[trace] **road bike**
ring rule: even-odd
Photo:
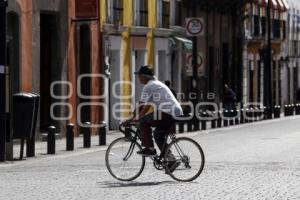
[[[202,148],[197,142],[190,138],[182,137],[177,138],[171,130],[168,134],[165,134],[165,141],[162,150],[159,155],[149,157],[153,162],[154,167],[158,170],[164,170],[166,174],[170,175],[174,180],[184,182],[189,182],[194,180],[199,177],[199,176],[203,170],[205,162],[205,157]],[[142,149],[140,142],[141,140],[141,135],[136,123],[130,123],[125,126],[120,124],[119,130],[126,135],[122,137],[115,140],[108,146],[105,157],[106,166],[110,174],[115,178],[121,181],[130,181],[134,180],[140,176],[145,166],[145,157],[138,154],[136,152]]]

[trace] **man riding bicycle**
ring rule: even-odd
[[[175,125],[176,119],[184,114],[180,105],[180,104],[167,86],[156,78],[152,69],[148,66],[143,66],[136,72],[133,73],[138,76],[139,82],[146,86],[144,86],[138,108],[136,110],[132,118],[123,123],[128,123],[132,121],[139,122],[139,128],[141,133],[141,137],[143,149],[137,153],[144,156],[152,156],[156,155],[156,151],[154,147],[152,136],[152,132],[151,128],[155,126],[154,137],[155,141],[161,152],[166,138],[165,135],[169,133]],[[149,112],[153,106],[154,111],[149,113]]]

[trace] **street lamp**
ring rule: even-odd
[[[0,162],[6,161],[5,157],[6,157],[5,153],[6,137],[6,73],[6,42],[6,13],[7,1],[5,0],[0,0]]]

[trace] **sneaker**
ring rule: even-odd
[[[169,161],[168,166],[168,168],[171,173],[174,172],[176,168],[180,166],[180,161]],[[166,173],[167,174],[168,174],[167,170]]]
[[[157,154],[155,149],[152,150],[148,148],[145,148],[139,151],[137,151],[137,154],[147,157],[150,156],[155,156]]]

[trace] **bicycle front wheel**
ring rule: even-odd
[[[167,148],[164,160],[168,162],[173,164],[171,165],[167,165],[166,168],[167,173],[174,179],[178,181],[187,182],[195,180],[201,173],[204,167],[205,159],[203,151],[200,145],[195,141],[189,138],[178,138],[173,141],[169,144]]]
[[[145,164],[145,157],[138,155],[136,152],[142,149],[140,144],[135,141],[125,137],[117,139],[110,144],[106,152],[105,160],[106,162],[106,166],[111,175],[115,178],[122,181],[131,181],[137,178],[142,172],[144,168]]]

